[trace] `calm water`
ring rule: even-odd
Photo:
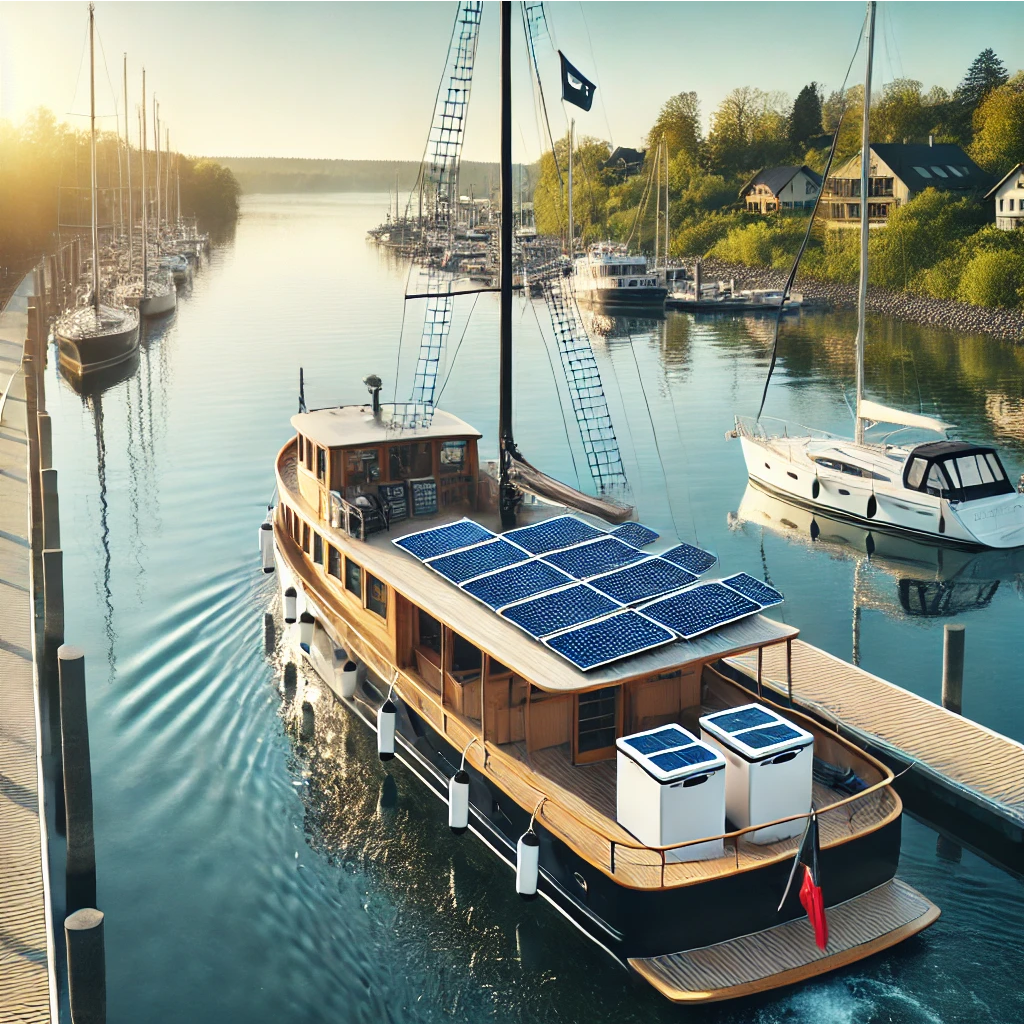
[[[958,864],[936,857],[936,833],[907,816],[900,874],[944,909],[937,926],[894,951],[798,989],[705,1010],[677,1009],[618,970],[545,904],[524,906],[514,894],[512,875],[471,838],[452,838],[443,807],[399,766],[384,773],[370,736],[339,712],[320,719],[315,750],[296,745],[276,687],[282,664],[262,653],[262,613],[274,597],[274,583],[257,572],[256,531],[273,490],[273,456],[288,435],[302,365],[310,405],[365,398],[361,377],[376,372],[404,400],[418,343],[417,306],[402,314],[406,270],[364,241],[365,230],[383,216],[385,196],[249,197],[234,240],[215,251],[171,321],[150,333],[135,377],[85,401],[52,374],[47,386],[63,510],[68,641],[85,646],[89,676],[100,906],[105,912],[111,1022],[610,1021],[1004,1022],[1024,1017],[1020,988],[1024,901],[1020,883],[966,851]],[[1024,740],[1020,666],[1024,657],[1024,568],[1011,556],[971,558],[882,544],[869,561],[863,534],[822,524],[816,544],[799,515],[744,499],[745,475],[738,442],[724,439],[735,412],[756,412],[767,360],[769,322],[674,315],[663,321],[595,321],[595,344],[640,518],[661,531],[716,550],[725,569],[766,576],[787,595],[781,612],[808,640],[935,700],[939,695],[943,621],[967,623],[966,714]],[[872,324],[868,376],[871,397],[943,414],[973,438],[998,442],[1014,480],[1024,469],[1024,349],[932,329]],[[846,315],[788,321],[766,413],[845,431],[850,424],[843,391],[852,389],[852,322]],[[563,426],[566,386],[552,372],[541,333],[545,308],[517,300],[517,440],[530,460],[570,482],[586,460]],[[463,339],[444,393],[444,406],[478,426],[493,453],[496,412],[497,303],[487,295],[463,302],[448,351]]]

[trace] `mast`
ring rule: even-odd
[[[176,223],[179,235],[181,234],[181,213],[180,190],[180,154],[175,152],[175,159],[174,163],[175,167],[176,191]]]
[[[656,194],[656,212],[654,228],[654,269],[657,270],[658,262],[661,219],[661,166],[662,148],[660,142],[656,150],[654,170],[654,190]]]
[[[158,254],[160,249],[161,215],[160,162],[159,112],[159,105],[154,94],[153,102],[154,110],[155,161],[156,189],[156,226],[157,248]]]
[[[165,138],[165,161],[166,165],[165,174],[165,184],[164,203],[165,216],[169,222],[170,216],[170,176],[171,162],[170,157],[171,153],[170,144],[169,128],[167,128]]]
[[[91,179],[91,231],[92,253],[92,303],[94,311],[98,314],[100,303],[100,286],[99,253],[97,168],[95,97],[94,36],[94,5],[90,2],[89,9],[90,92],[90,157]]]
[[[664,250],[664,257],[666,272],[666,287],[668,283],[669,239],[669,161],[667,145],[667,137],[663,134],[662,142],[663,148],[665,167],[665,197],[664,220],[665,231]]]
[[[142,104],[140,110],[140,137],[142,164],[142,254],[143,280],[143,295],[148,295],[148,210],[147,177],[146,104],[145,75],[145,69],[142,68]]]
[[[869,0],[867,18],[867,51],[865,75],[861,157],[860,194],[860,216],[861,236],[856,349],[857,364],[855,441],[859,444],[864,443],[864,423],[860,413],[864,395],[864,374],[866,331],[866,305],[868,281],[868,252],[869,230],[868,204],[870,149],[870,129],[869,122],[876,4],[874,0]]]
[[[500,467],[499,496],[501,523],[504,528],[514,527],[516,520],[516,492],[509,479],[510,462],[515,449],[512,428],[512,227],[513,211],[511,107],[511,0],[501,0],[500,19],[501,122],[500,175],[501,222],[500,227],[500,285],[499,462]]]
[[[125,136],[128,194],[128,256],[129,260],[128,268],[130,274],[133,269],[133,242],[134,228],[131,171],[131,152],[128,120],[127,61],[127,53],[123,54],[123,87],[125,118]]]
[[[575,251],[574,238],[573,193],[573,154],[574,118],[570,122],[568,146],[568,215],[569,253],[570,261],[574,258]]]

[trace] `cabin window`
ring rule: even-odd
[[[346,558],[345,565],[345,589],[359,598],[362,598],[362,574],[361,567],[350,559]]]
[[[410,479],[428,477],[433,474],[432,447],[430,442],[392,446],[389,449],[389,478],[393,481],[404,481]]]
[[[440,622],[421,609],[418,609],[418,624],[419,646],[430,650],[439,656],[441,652],[441,626]]]
[[[323,554],[323,540],[319,533],[313,531],[313,560],[315,564],[323,565]]]
[[[303,459],[306,470],[312,471],[313,467],[312,459],[313,455],[313,444],[307,439],[303,439]]]
[[[375,483],[380,479],[379,454],[377,449],[354,449],[346,452],[346,482],[347,486]]]
[[[907,482],[909,487],[913,489],[920,489],[921,485],[923,481],[927,464],[925,460],[920,458],[913,458],[907,473]]]
[[[452,674],[458,676],[478,676],[482,669],[482,655],[480,649],[457,634],[452,632]]]
[[[367,572],[366,577],[366,608],[385,619],[387,614],[387,589],[386,585]]]
[[[310,528],[308,523],[302,523],[302,544],[303,550],[306,554],[310,554]]]
[[[933,464],[929,473],[927,481],[927,492],[934,495],[944,495],[950,487],[944,473],[938,464]]]
[[[959,498],[966,501],[995,496],[1006,493],[1012,493],[1013,489],[1007,480],[995,453],[976,452],[945,460],[943,464],[952,481]]]
[[[326,482],[327,464],[327,454],[324,448],[317,446],[316,451],[317,476],[320,481]]]
[[[327,571],[329,575],[339,580],[341,579],[341,558],[340,553],[333,545],[328,545],[328,562]]]
[[[441,443],[440,460],[440,473],[445,474],[460,474],[466,472],[467,450],[467,443],[464,439],[460,441],[445,441]]]
[[[617,727],[618,687],[609,687],[577,695],[576,760],[597,760],[601,751],[614,750]]]

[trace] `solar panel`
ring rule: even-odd
[[[640,560],[646,556],[629,545],[615,538],[605,537],[545,555],[545,560],[578,579],[585,579],[602,574]]]
[[[724,584],[765,608],[782,603],[784,599],[782,594],[774,588],[743,572],[742,572],[721,580]]]
[[[661,553],[661,557],[693,573],[699,575],[711,568],[717,562],[717,556],[694,546],[685,543],[681,543],[665,552]]]
[[[589,582],[596,589],[623,604],[632,604],[651,599],[680,589],[696,581],[698,577],[688,571],[658,557],[653,557],[593,579]]]
[[[641,548],[657,540],[660,535],[652,529],[636,522],[627,522],[611,531],[611,535],[637,548]]]
[[[463,584],[462,589],[493,609],[499,608],[573,582],[572,578],[555,567],[537,559],[527,561],[499,571],[480,576]]]
[[[708,717],[708,721],[713,723],[717,727],[727,733],[735,733],[744,730],[778,722],[777,717],[757,707],[749,707],[738,711],[724,713]]]
[[[760,611],[760,606],[718,582],[713,582],[694,586],[677,594],[642,605],[640,609],[644,614],[673,630],[685,639],[691,639],[705,632]]]
[[[771,726],[753,729],[734,734],[736,739],[754,749],[759,749],[779,743],[801,738],[801,733],[787,725],[780,722]]]
[[[566,515],[561,516],[528,526],[522,527],[506,532],[504,536],[533,554],[542,554],[581,543],[605,535],[603,531],[575,517]]]
[[[669,726],[654,732],[646,733],[623,740],[623,744],[632,748],[642,754],[646,755],[693,743],[693,738],[677,726]]]
[[[620,609],[620,605],[584,584],[575,585],[543,594],[537,597],[502,608],[499,613],[535,638],[541,638]]]
[[[492,532],[471,520],[465,518],[460,521],[443,526],[406,535],[394,541],[395,544],[421,560],[439,556],[458,549],[479,543],[495,536]]]
[[[695,764],[716,760],[715,754],[701,745],[694,745],[677,750],[674,750],[650,756],[650,761],[663,771],[669,772]]]
[[[546,645],[585,672],[673,641],[675,637],[670,631],[631,609],[626,609],[606,618],[551,636],[543,641]]]
[[[522,549],[502,538],[498,537],[470,547],[427,560],[425,564],[436,572],[455,583],[460,584],[475,577],[525,561],[529,556]]]

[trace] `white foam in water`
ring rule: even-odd
[[[877,1024],[882,1021],[897,1024],[945,1024],[942,1017],[921,1003],[919,998],[905,991],[895,982],[875,978],[846,976],[842,978],[813,981],[788,993],[776,1003],[760,1008],[751,1019],[751,1024],[789,1024],[796,1021],[812,1024]]]

